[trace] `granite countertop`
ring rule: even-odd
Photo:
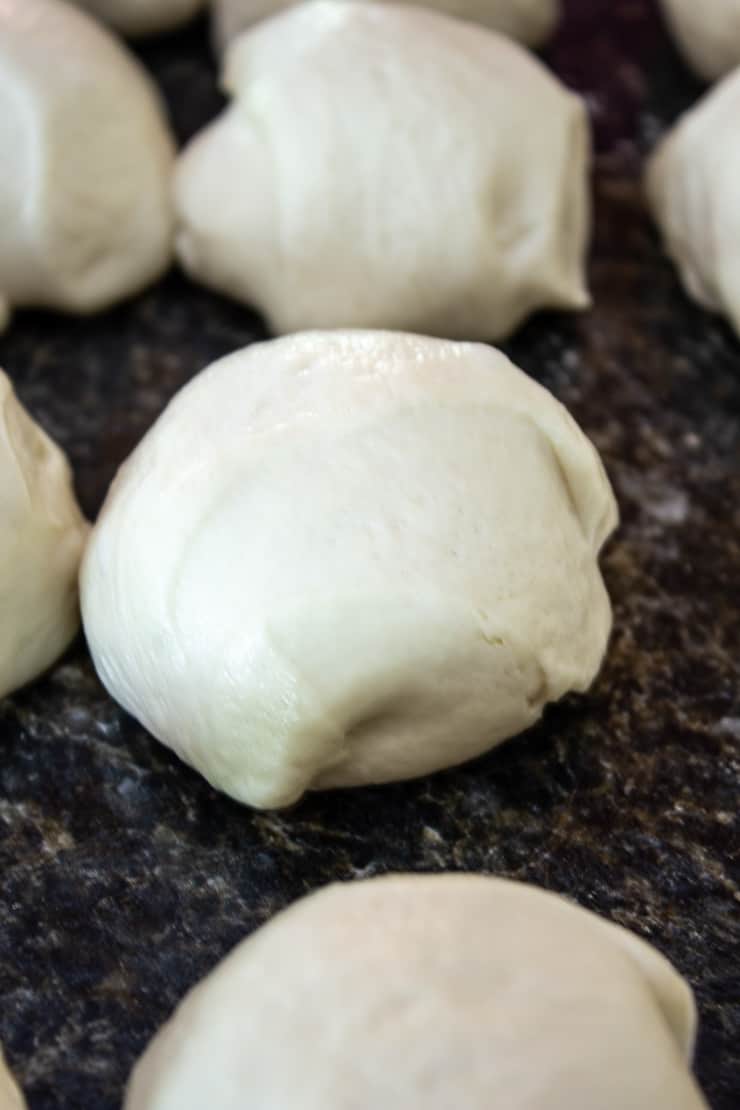
[[[670,957],[696,988],[701,1018],[697,1068],[713,1110],[731,1110],[740,1104],[740,843],[737,812],[740,775],[740,345],[727,326],[686,301],[644,209],[639,180],[641,157],[659,133],[700,91],[677,58],[649,0],[571,0],[565,26],[547,56],[566,82],[587,94],[596,130],[596,232],[591,271],[595,308],[582,316],[541,315],[507,346],[516,361],[566,403],[602,452],[620,501],[624,525],[605,553],[604,567],[615,610],[615,629],[607,663],[591,694],[554,706],[528,735],[465,767],[409,784],[310,796],[290,812],[252,813],[216,793],[118,709],[99,686],[81,639],[47,678],[0,705],[0,1038],[35,1110],[115,1110],[134,1058],[180,997],[236,942],[287,903],[322,884],[402,869],[483,871],[542,884],[638,932]],[[28,407],[69,452],[86,512],[95,514],[115,469],[176,390],[210,360],[265,334],[258,318],[172,275],[138,301],[91,321],[24,312],[0,341],[0,356]],[[220,105],[205,23],[140,49],[165,90],[180,137],[190,136]]]

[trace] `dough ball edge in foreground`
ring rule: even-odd
[[[622,1110],[707,1110],[689,1070],[696,1030],[696,1011],[691,989],[664,957],[642,939],[551,893],[518,882],[471,874],[425,876],[400,874],[330,886],[302,898],[246,939],[188,994],[136,1064],[126,1093],[125,1110],[185,1110],[201,1106],[207,1091],[214,1110],[236,1110],[246,1081],[258,1102],[288,1110],[334,1110],[351,1097],[356,1107],[445,1108],[457,1104],[475,1110],[501,1104],[516,1110],[548,1110],[572,1104]]]

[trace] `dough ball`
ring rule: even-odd
[[[510,36],[531,47],[540,46],[549,38],[559,18],[559,0],[425,0],[419,5],[441,11],[458,18],[485,25]],[[214,15],[217,44],[222,48],[245,28],[292,5],[293,0],[214,0]]]
[[[0,552],[0,698],[34,678],[50,666],[71,641],[79,626],[77,572],[88,528],[78,508],[73,491],[70,471],[64,454],[35,423],[17,400],[7,376],[0,370],[0,533],[3,537]]]
[[[6,1065],[3,1056],[2,1050],[0,1047],[0,1110],[26,1110],[26,1104],[20,1091]]]
[[[137,36],[171,30],[193,18],[205,5],[206,0],[71,0],[88,10],[94,15],[126,35]]]
[[[83,313],[99,310],[149,284],[168,266],[171,257],[173,224],[171,186],[174,149],[154,86],[136,60],[89,16],[58,0],[22,0],[0,5],[0,229],[0,326],[13,305],[42,306]]]
[[[493,1110],[597,1110],[708,1110],[687,1068],[694,1040],[695,1012],[691,990],[662,956],[635,936],[551,894],[522,884],[473,875],[398,876],[329,887],[300,901],[244,942],[187,996],[135,1067],[124,1110],[242,1110],[247,1103],[256,1110]]]
[[[695,108],[685,114],[660,145],[650,160],[647,176],[647,190],[653,213],[662,231],[667,251],[677,265],[687,292],[708,310],[725,313],[740,334],[740,206],[737,199],[740,186],[740,74],[738,70],[707,94]]]
[[[319,0],[292,8],[241,36],[227,53],[224,81],[235,101],[189,145],[179,161],[176,179],[179,255],[186,269],[205,284],[260,308],[277,334],[315,327],[383,327],[472,339],[496,339],[509,333],[533,310],[547,306],[574,309],[588,305],[582,265],[589,225],[587,170],[589,144],[585,108],[534,57],[509,39],[427,10],[391,4]]]
[[[740,0],[661,0],[666,19],[686,60],[699,75],[708,81],[716,80],[740,64]]]
[[[96,666],[109,692],[159,739],[231,797],[262,808],[292,804],[305,790],[407,779],[467,760],[534,723],[548,701],[588,687],[601,663],[612,618],[597,562],[598,550],[616,524],[616,503],[596,452],[560,404],[492,348],[395,333],[309,333],[247,348],[211,366],[180,393],[119,473],[91,539],[82,574],[83,619]]]

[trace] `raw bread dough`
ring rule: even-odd
[[[540,46],[551,36],[559,17],[559,0],[421,0],[420,5],[441,11],[455,17],[482,24],[508,35],[531,47]],[[295,0],[214,0],[214,15],[217,43],[222,48],[245,28],[292,5]]]
[[[309,333],[251,347],[217,362],[180,393],[119,473],[91,539],[82,572],[83,621],[96,666],[108,690],[156,736],[221,790],[259,808],[291,804],[307,790],[411,778],[469,759],[534,723],[547,702],[588,687],[600,666],[611,623],[610,607],[597,564],[598,550],[616,524],[616,505],[597,453],[562,406],[493,348],[390,333]]]
[[[502,36],[428,10],[388,4],[318,0],[291,9],[240,37],[227,53],[224,82],[235,102],[194,140],[180,158],[176,179],[179,255],[186,269],[203,283],[260,308],[278,334],[308,327],[382,327],[470,339],[496,339],[509,333],[533,310],[547,306],[574,309],[588,305],[582,264],[590,222],[587,184],[588,130],[583,102],[569,92],[527,51]]]
[[[55,660],[74,636],[79,624],[77,589],[77,571],[88,528],[75,502],[69,468],[64,455],[20,405],[5,374],[0,371],[0,574],[0,698],[37,676]]]
[[[714,81],[740,64],[740,0],[661,0],[666,19],[686,59],[698,74],[709,81]]]
[[[694,1038],[695,1011],[691,990],[662,956],[634,935],[542,890],[511,882],[474,875],[417,876],[406,875],[332,886],[299,902],[244,942],[188,995],[134,1068],[124,1110],[274,1110],[451,1110],[454,1106],[468,1110],[708,1110],[688,1070]]]
[[[26,1110],[26,1104],[17,1085],[14,1080],[7,1067],[4,1060],[2,1049],[0,1049],[0,1110]]]
[[[648,165],[647,188],[651,207],[663,234],[667,251],[678,266],[687,291],[706,308],[726,314],[740,335],[740,206],[737,201],[740,183],[740,69],[709,92],[695,108],[685,114],[659,146]]]
[[[57,0],[21,0],[0,5],[0,241],[0,328],[14,305],[37,305],[84,313],[101,309],[149,284],[169,263],[172,251],[171,175],[175,152],[154,87],[138,62],[104,29],[84,13]]]
[[[71,0],[124,34],[132,36],[145,35],[173,29],[186,22],[205,6],[206,0]]]

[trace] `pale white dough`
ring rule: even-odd
[[[647,190],[652,211],[662,231],[667,251],[677,265],[687,291],[707,309],[725,314],[740,333],[740,160],[740,73],[739,69],[714,88],[691,110],[684,115],[661,143],[649,162],[647,177]]]
[[[0,1049],[0,1110],[26,1110],[26,1104],[20,1091],[6,1065],[1,1048]]]
[[[77,571],[88,528],[75,502],[69,468],[65,456],[20,405],[5,374],[0,370],[0,575],[0,697],[29,681],[48,667],[69,643],[78,627]]]
[[[697,1110],[708,1109],[689,1071],[696,1020],[691,990],[662,955],[637,937],[554,895],[522,884],[474,875],[398,876],[329,887],[289,908],[239,946],[187,996],[138,1062],[128,1088],[124,1110],[331,1110]]]
[[[145,35],[170,30],[188,21],[205,6],[207,0],[71,0],[124,34],[131,36]]]
[[[139,290],[157,277],[171,259],[173,225],[171,184],[174,150],[156,90],[138,62],[109,33],[86,14],[60,0],[6,0],[0,4],[0,240],[0,328],[13,306],[36,305],[83,313],[95,311]]]
[[[589,304],[582,268],[590,221],[587,180],[589,141],[584,103],[564,88],[529,52],[503,36],[431,11],[391,4],[317,0],[292,8],[239,37],[226,54],[224,83],[234,103],[184,150],[176,175],[179,256],[188,272],[206,284],[261,309],[277,334],[313,327],[382,327],[470,339],[497,339],[509,333],[532,311],[546,306],[575,309]]]
[[[549,38],[557,23],[560,12],[559,0],[420,0],[419,6],[438,10],[455,17],[484,25],[508,35],[531,47],[540,46]],[[214,0],[213,8],[217,44],[222,48],[241,31],[257,22],[291,6],[296,0]]]
[[[563,407],[494,349],[393,333],[309,333],[251,347],[215,363],[179,394],[120,471],[91,538],[82,573],[83,622],[97,668],[108,690],[156,736],[220,788],[243,802],[264,808],[290,804],[307,790],[409,778],[469,759],[534,723],[547,702],[589,686],[602,660],[612,617],[597,563],[598,550],[616,523],[616,503],[596,452]]]
[[[716,80],[740,64],[740,0],[661,0],[666,19],[684,56],[696,72],[708,81]]]

